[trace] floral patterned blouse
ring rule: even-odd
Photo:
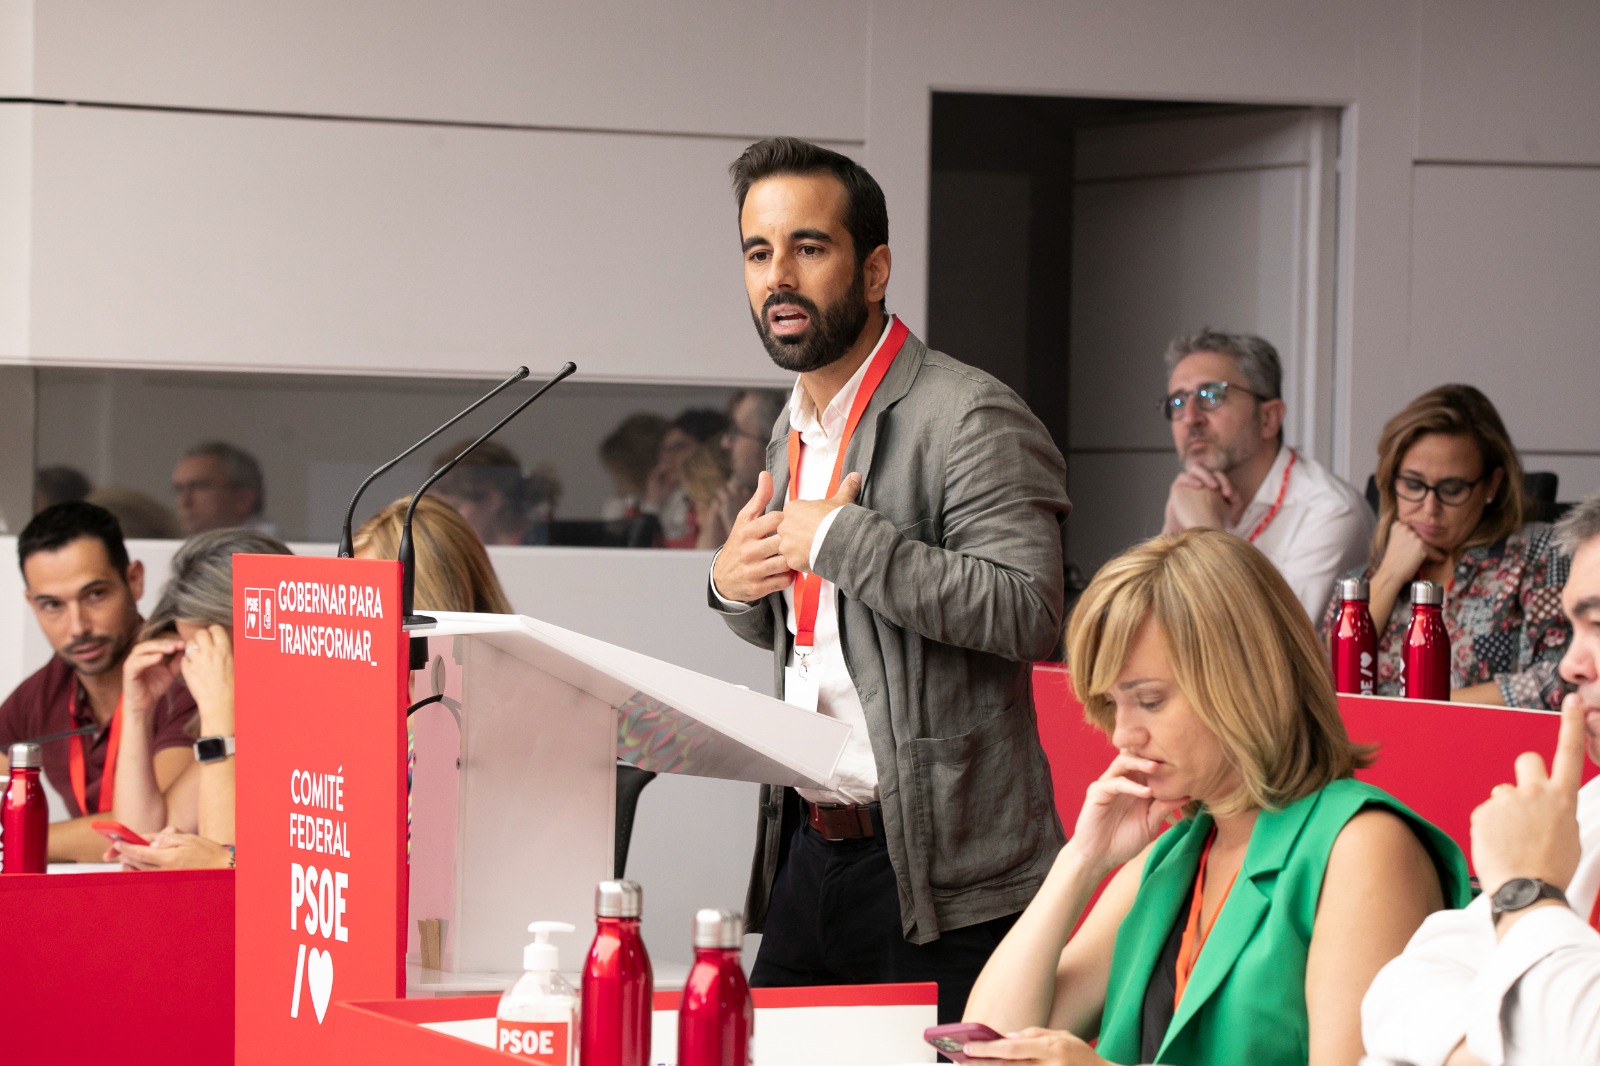
[[[1570,568],[1570,560],[1554,547],[1552,526],[1533,522],[1496,544],[1473,546],[1462,553],[1447,589],[1442,614],[1451,643],[1450,684],[1452,690],[1494,680],[1507,707],[1558,709],[1567,688],[1557,670],[1570,638],[1570,627],[1561,609],[1560,596]],[[1377,691],[1380,695],[1403,696],[1401,673],[1403,644],[1411,609],[1408,595],[1398,597],[1387,623],[1373,619],[1379,625]],[[1326,635],[1337,616],[1339,601],[1337,585],[1321,627]],[[1371,566],[1343,574],[1342,578],[1371,578]]]

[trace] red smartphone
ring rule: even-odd
[[[117,822],[111,821],[92,821],[91,828],[115,842],[133,844],[148,847],[150,842],[138,834]]]
[[[934,1026],[925,1030],[924,1039],[954,1063],[967,1063],[977,1061],[964,1054],[962,1048],[969,1043],[1001,1040],[1003,1035],[985,1024],[964,1022]]]

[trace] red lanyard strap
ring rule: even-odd
[[[1275,501],[1267,513],[1247,537],[1249,543],[1254,543],[1259,535],[1267,528],[1280,511],[1285,498],[1290,479],[1290,475],[1297,459],[1297,452],[1290,447],[1288,461],[1286,465]]]
[[[119,749],[122,720],[122,701],[120,697],[112,718],[106,758],[101,778],[98,799],[98,811],[102,813],[112,810],[114,799],[114,784],[116,764]],[[69,747],[69,770],[71,786],[81,815],[91,814],[87,799],[87,782],[86,761],[82,734],[70,736]],[[73,721],[77,716],[77,694],[74,690],[69,707]]]
[[[1204,944],[1216,922],[1238,875],[1237,868],[1225,888],[1209,923],[1201,923],[1203,889],[1209,854],[1217,833],[1214,827],[1207,839],[1201,856],[1187,922],[1181,938],[1175,976],[1174,1011],[1178,1007]]]
[[[838,491],[849,443],[874,393],[909,334],[907,327],[896,317],[892,321],[888,334],[870,363],[852,404],[840,441],[826,496],[831,497]],[[809,649],[814,645],[815,622],[819,604],[822,579],[813,574],[798,574],[793,597],[797,619],[795,647]],[[799,431],[791,428],[788,441],[789,500],[798,500],[803,445]]]

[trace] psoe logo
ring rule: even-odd
[[[245,637],[249,639],[276,640],[275,627],[276,606],[274,590],[267,588],[247,588],[243,590],[245,599]]]

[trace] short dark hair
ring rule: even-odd
[[[759,181],[779,175],[830,174],[842,183],[846,192],[845,227],[852,240],[858,267],[876,247],[888,244],[889,234],[887,206],[882,188],[865,168],[845,155],[794,137],[775,137],[752,144],[729,167],[738,208],[741,214],[749,188]]]
[[[699,444],[721,436],[729,427],[731,421],[725,413],[710,408],[688,408],[678,414],[671,424],[691,437]]]
[[[32,518],[22,532],[17,543],[20,568],[24,567],[28,558],[37,553],[58,551],[73,541],[86,537],[99,540],[103,545],[109,560],[119,573],[125,573],[130,562],[119,523],[111,512],[99,506],[81,501],[71,501],[48,506]]]
[[[45,506],[63,502],[83,500],[93,488],[85,475],[73,467],[61,465],[38,468],[35,475],[35,493],[45,501]]]

